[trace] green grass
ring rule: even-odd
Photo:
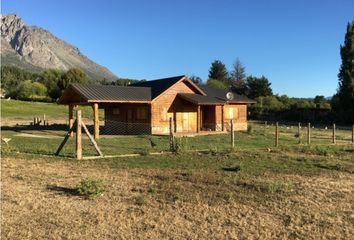
[[[68,107],[63,105],[59,105],[56,103],[31,102],[28,101],[10,100],[2,99],[1,102],[1,114],[2,118],[11,119],[27,119],[31,121],[35,117],[42,117],[44,113],[49,118],[62,119],[66,119],[68,115]],[[92,115],[92,111],[91,107],[85,106],[80,106],[82,113],[83,117],[88,117],[89,119]]]

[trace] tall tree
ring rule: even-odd
[[[246,77],[245,68],[242,64],[238,57],[233,65],[233,69],[231,72],[230,81],[231,89],[235,92],[239,94],[246,94],[247,87],[246,84]]]
[[[335,109],[342,119],[343,120],[349,123],[354,123],[354,21],[353,21],[347,25],[347,31],[345,35],[344,45],[340,47],[340,53],[342,62],[338,76],[339,80],[339,86],[336,99],[338,100]]]
[[[254,99],[255,98],[262,96],[269,96],[274,95],[270,86],[271,84],[266,77],[262,76],[261,78],[253,77],[254,76],[250,76],[246,78],[247,86],[247,96]]]
[[[71,68],[63,75],[58,84],[59,88],[62,90],[66,89],[70,84],[71,83],[87,83],[90,81],[86,74],[81,70],[77,68]]]
[[[227,84],[228,80],[228,72],[225,65],[220,61],[218,60],[214,60],[216,61],[212,62],[211,67],[209,71],[209,76],[208,74],[209,79],[214,79],[222,82],[226,84]]]

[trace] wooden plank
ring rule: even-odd
[[[59,155],[60,152],[73,132],[75,127],[76,127],[76,120],[73,125],[66,135],[65,135],[64,139],[58,148],[55,154],[55,155]]]
[[[79,160],[83,159],[82,158],[82,127],[81,110],[78,110],[77,113],[77,121],[76,128],[77,126],[76,135],[76,158]]]
[[[176,147],[175,142],[174,129],[174,125],[173,118],[170,118],[169,121],[169,127],[170,125],[169,130],[170,134],[169,137],[170,145],[170,149],[171,151],[175,151],[176,150],[175,147]]]
[[[89,139],[95,148],[95,149],[99,155],[99,156],[103,157],[103,155],[99,148],[97,143],[89,132],[85,124],[83,123],[85,122],[82,122],[82,126],[84,129],[84,130],[86,133]]]
[[[74,125],[74,118],[73,113],[74,109],[74,105],[70,104],[69,107],[69,129],[71,129]],[[70,137],[73,137],[74,136],[73,131],[72,131],[70,135]]]
[[[99,139],[99,124],[100,126],[99,120],[99,116],[98,103],[94,103],[93,106],[94,122],[94,137],[95,139]]]
[[[225,130],[224,123],[225,118],[224,113],[224,104],[221,108],[221,117],[222,131],[224,131]]]
[[[197,133],[199,133],[201,128],[201,116],[200,105],[198,105],[197,108]]]

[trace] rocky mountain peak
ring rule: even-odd
[[[46,69],[53,68],[63,70],[67,70],[74,67],[79,68],[85,72],[90,78],[98,80],[105,78],[108,80],[114,80],[118,78],[107,69],[95,63],[82,54],[79,49],[56,37],[48,31],[39,27],[33,26],[26,26],[22,19],[15,14],[1,14],[1,59],[3,65],[9,64],[27,68],[31,68],[31,66],[37,69]]]

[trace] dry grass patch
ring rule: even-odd
[[[99,168],[95,162],[26,160],[9,157],[2,159],[2,239],[46,239],[50,238],[81,239],[275,239],[327,239],[334,238],[349,239],[354,233],[353,223],[354,185],[354,174],[342,172],[323,172],[315,176],[279,173],[261,172],[257,174],[243,173],[242,166],[240,171],[209,170],[157,169],[112,169],[103,165]],[[110,184],[103,196],[91,201],[71,192],[81,180],[90,176]]]

